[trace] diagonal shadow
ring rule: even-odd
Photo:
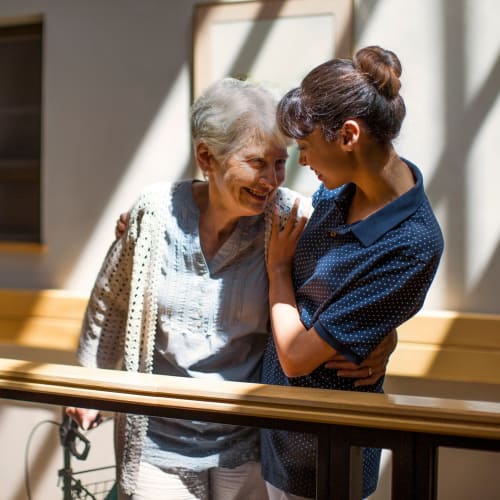
[[[499,96],[500,80],[500,55],[499,55],[481,87],[470,102],[458,115],[458,124],[448,120],[448,127],[452,131],[448,134],[449,139],[439,159],[437,172],[430,181],[427,190],[434,202],[438,202],[445,198],[451,191],[449,182],[450,172],[446,170],[446,164],[450,163],[448,159],[450,155],[462,157],[468,153],[481,127],[482,123]],[[454,168],[454,164],[447,169]]]
[[[37,440],[37,445],[38,453],[29,462],[29,483],[32,496],[36,490],[36,486],[40,484],[42,479],[50,472],[48,468],[52,458],[59,449],[58,443],[57,432],[51,424],[50,428],[48,425],[40,428],[40,433],[46,431],[43,440]],[[26,485],[20,483],[13,494],[10,500],[26,500]],[[7,401],[12,405],[16,405],[17,401]],[[51,420],[56,420],[54,411],[54,417],[48,418]],[[27,439],[29,432],[26,432],[24,437]],[[54,481],[56,478],[56,472],[54,472]],[[0,415],[3,412],[0,406]],[[26,448],[25,453],[29,452]],[[25,440],[23,444],[27,442]]]
[[[446,130],[445,146],[438,162],[436,173],[426,189],[432,202],[445,204],[447,223],[447,234],[446,243],[448,263],[445,273],[447,308],[461,310],[465,307],[469,310],[485,313],[483,301],[485,296],[495,296],[500,268],[500,241],[497,246],[476,285],[472,290],[467,290],[466,282],[467,270],[467,236],[465,223],[470,201],[468,196],[467,169],[471,148],[488,114],[498,97],[500,85],[500,56],[494,61],[489,73],[479,89],[470,101],[466,103],[465,83],[466,79],[465,54],[465,2],[461,0],[451,4],[451,2],[443,4],[443,11],[445,42],[445,75],[444,88],[445,92]],[[429,374],[446,360],[438,351],[429,368]],[[445,341],[452,340],[451,330]]]
[[[233,62],[232,65],[225,76],[243,79],[257,57],[272,29],[272,23],[264,24],[254,23],[238,55]],[[254,20],[262,20],[277,17],[287,0],[282,0],[278,2],[262,3]],[[187,163],[182,173],[182,177],[187,178],[193,176],[193,172],[198,175],[192,155],[192,161]],[[193,97],[193,76],[191,72],[191,94]],[[200,26],[203,24],[203,18],[201,18]],[[192,35],[191,44],[194,37]],[[191,71],[193,65],[191,63]]]
[[[444,12],[445,26],[447,63],[444,82],[446,99],[446,145],[438,161],[436,172],[426,188],[433,205],[444,201],[448,218],[446,244],[449,262],[445,276],[448,292],[447,303],[449,308],[459,309],[467,304],[466,277],[466,262],[467,236],[464,230],[468,204],[466,176],[467,172],[467,162],[471,147],[481,128],[482,123],[498,97],[498,90],[500,86],[500,55],[496,60],[481,87],[470,102],[465,107],[464,35],[455,26],[463,26],[464,6],[460,0],[462,9],[457,8],[458,1],[452,5],[446,3]],[[484,275],[488,275],[489,271],[486,267]]]
[[[493,312],[490,310],[485,310],[483,297],[495,297],[498,301],[498,278],[500,275],[500,241],[498,241],[495,250],[492,254],[484,271],[482,274],[481,278],[471,290],[467,290],[464,299],[464,303],[467,304],[468,309],[479,312]]]
[[[247,74],[253,63],[257,60],[259,53],[264,45],[273,28],[273,23],[259,23],[255,22],[239,53],[228,72],[228,76],[239,78]],[[286,3],[286,0],[282,0],[277,2],[265,3],[262,4],[254,20],[259,21],[276,18]]]

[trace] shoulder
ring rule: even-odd
[[[444,240],[440,227],[431,210],[423,203],[415,212],[389,230],[371,246],[375,255],[378,255],[381,260],[386,263],[397,262],[409,269],[413,269],[416,275],[430,266],[434,267],[439,263],[444,247]]]
[[[352,195],[352,192],[354,188],[352,184],[346,184],[334,189],[327,189],[322,183],[312,196],[312,203],[314,207],[315,207],[322,202],[330,203],[332,200],[345,198]]]
[[[278,202],[283,203],[288,203],[292,206],[294,201],[297,198],[305,198],[300,193],[291,189],[284,187],[279,187],[276,191],[275,198]]]
[[[129,227],[129,236],[133,239],[137,238],[140,232],[149,229],[153,230],[156,226],[161,225],[167,214],[167,210],[172,193],[179,183],[165,182],[150,185],[143,189],[130,210]]]
[[[439,223],[433,211],[428,199],[426,198],[409,220],[407,227],[408,234],[405,234],[405,239],[411,243],[418,250],[421,255],[426,255],[430,253],[441,255],[444,248],[444,237]]]
[[[139,195],[136,202],[134,206],[135,208],[142,207],[146,207],[155,203],[161,199],[165,199],[165,197],[170,195],[174,187],[178,183],[166,182],[160,182],[158,183],[152,184],[144,188]]]
[[[270,211],[271,215],[275,208],[277,207],[281,216],[286,219],[292,208],[295,201],[298,199],[300,200],[299,211],[299,215],[307,213],[310,208],[310,198],[307,197],[298,192],[285,187],[279,187],[277,190],[273,200],[268,205],[266,212]]]
[[[267,248],[271,233],[272,227],[274,210],[277,208],[280,216],[280,226],[283,227],[289,216],[296,198],[300,200],[299,211],[299,216],[304,215],[310,216],[312,211],[310,198],[288,188],[281,187],[277,189],[275,194],[266,207],[264,212],[265,228],[265,253],[267,257]]]
[[[132,218],[135,213],[137,217],[146,213],[159,215],[164,213],[168,208],[175,192],[190,183],[190,181],[177,181],[175,182],[161,182],[150,185],[143,189],[136,200],[130,211]]]

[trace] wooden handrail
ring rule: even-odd
[[[360,498],[360,480],[362,467],[358,454],[353,455],[352,451],[366,446],[392,449],[392,500],[437,500],[438,449],[442,446],[500,451],[500,403],[338,391],[295,387],[287,387],[130,373],[111,370],[99,370],[67,365],[42,364],[29,361],[0,358],[0,398],[39,402],[49,404],[85,406],[103,410],[275,428],[315,434],[318,438],[316,500],[349,500]]]
[[[350,480],[361,475],[361,463],[356,465],[352,451],[365,446],[387,448],[392,451],[392,500],[437,500],[438,452],[441,447],[467,448],[500,452],[500,403],[431,398],[418,396],[384,395],[182,378],[87,369],[75,366],[75,352],[87,297],[81,294],[60,290],[0,290],[0,397],[48,404],[86,406],[104,410],[218,422],[312,433],[318,438],[317,500],[349,500],[360,497],[360,482]],[[398,328],[399,341],[388,367],[388,375],[457,383],[468,382],[491,385],[500,384],[500,316],[448,311],[425,311]]]
[[[398,328],[399,345],[391,357],[387,370],[388,376],[484,384],[500,384],[500,315],[447,311],[423,311]],[[84,311],[88,300],[88,295],[64,290],[29,290],[0,288],[0,356],[20,358],[26,357],[56,363],[73,361]]]
[[[74,366],[51,364],[39,364],[27,361],[0,358],[0,396],[9,398],[11,394],[16,393],[16,399],[39,400],[41,394],[47,402],[56,401],[70,406],[79,401],[83,406],[146,414],[167,414],[173,409],[186,412],[199,411],[207,413],[207,418],[211,419],[210,415],[225,414],[306,422],[345,424],[358,427],[375,428],[493,439],[500,439],[500,403],[397,395],[387,395],[292,387],[281,387],[265,385],[130,373],[111,370],[98,370]]]

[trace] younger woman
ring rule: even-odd
[[[393,52],[377,47],[366,47],[358,52],[352,60],[331,60],[313,69],[303,80],[300,87],[288,92],[278,106],[278,122],[282,132],[296,140],[300,151],[300,163],[311,167],[322,184],[313,197],[314,211],[303,232],[306,219],[296,219],[296,206],[284,229],[277,231],[279,214],[276,213],[268,254],[269,294],[273,335],[264,355],[263,382],[271,384],[382,392],[383,378],[369,386],[356,387],[352,382],[325,368],[325,362],[337,352],[359,364],[390,331],[414,315],[421,307],[434,276],[443,250],[443,240],[440,228],[424,191],[422,175],[416,166],[398,155],[392,143],[398,134],[405,114],[405,105],[399,93],[401,69],[400,61]],[[263,430],[261,436],[263,474],[272,500],[315,498],[315,441],[312,436],[276,430]],[[364,449],[363,496],[371,494],[376,489],[380,454],[379,449]]]

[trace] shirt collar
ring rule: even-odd
[[[403,160],[411,170],[416,181],[414,186],[408,191],[398,198],[365,219],[354,224],[349,228],[352,232],[365,247],[369,246],[391,229],[396,226],[409,217],[414,214],[425,198],[425,193],[423,185],[423,178],[419,169],[414,164],[404,159]],[[346,194],[350,189],[343,192]]]

